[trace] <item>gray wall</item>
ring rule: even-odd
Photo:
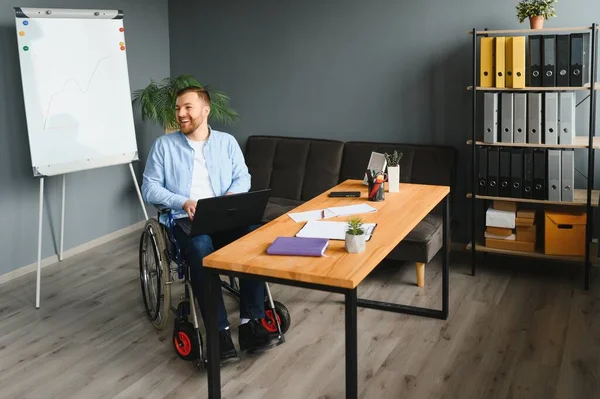
[[[465,144],[471,133],[471,94],[464,89],[471,84],[471,29],[509,29],[528,28],[528,23],[520,25],[516,19],[515,2],[490,0],[366,1],[357,0],[301,1],[262,1],[244,2],[215,0],[195,1],[176,0],[169,3],[171,74],[190,73],[230,95],[232,105],[241,115],[242,121],[230,130],[244,146],[246,137],[255,134],[269,134],[339,139],[453,145],[461,152],[456,212],[465,216],[469,203],[463,198],[467,188],[466,177],[470,170],[469,149]],[[600,3],[595,0],[571,0],[557,4],[558,18],[545,22],[548,27],[589,25],[600,12]],[[465,229],[454,240],[466,240]],[[580,161],[580,170],[586,174],[585,161]],[[583,110],[581,118],[587,118],[587,110]],[[462,227],[471,225],[465,220]]]
[[[37,240],[39,181],[32,174],[14,24],[13,6],[18,5],[14,1],[0,0],[0,148],[0,203],[2,207],[0,235],[0,275],[37,261]],[[131,225],[144,219],[128,167],[124,165],[67,175],[67,184],[65,228],[65,250]],[[120,9],[124,10],[131,91],[149,84],[150,78],[160,79],[169,75],[169,49],[168,4],[166,0],[98,0],[93,2],[83,2],[79,0],[60,0],[52,3],[52,7],[69,8],[84,8],[95,7],[111,9]],[[43,257],[51,256],[59,245],[60,231],[61,177],[46,178],[43,241]],[[158,128],[141,123],[136,115],[136,130],[140,159],[145,159],[153,139],[161,133]],[[30,0],[25,4],[29,7],[48,7],[48,1]],[[143,164],[137,161],[134,165],[140,182]]]

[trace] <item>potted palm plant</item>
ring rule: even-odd
[[[388,192],[399,192],[400,168],[399,163],[402,158],[403,153],[399,153],[395,149],[392,154],[384,153],[387,163]]]
[[[360,217],[353,217],[348,220],[348,227],[346,231],[345,240],[345,247],[347,252],[352,253],[360,253],[366,250],[366,240],[365,233],[362,220]]]
[[[558,0],[520,0],[516,6],[517,12],[517,16],[521,24],[525,19],[529,18],[531,29],[541,29],[545,20],[556,16],[555,4]]]
[[[211,110],[209,119],[221,124],[231,125],[239,120],[239,114],[228,106],[229,97],[222,92],[214,91],[208,86],[204,86],[194,77],[190,75],[184,74],[176,77],[168,77],[159,82],[152,81],[147,87],[135,91],[133,95],[133,106],[141,111],[141,116],[144,121],[149,121],[160,126],[167,132],[174,131],[179,128],[175,112],[176,94],[181,89],[192,86],[205,88],[209,93],[211,100]]]

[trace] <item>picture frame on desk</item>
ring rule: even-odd
[[[377,172],[384,172],[387,165],[387,161],[384,154],[373,151],[371,154],[367,167],[367,170],[371,170],[371,171],[375,170]],[[363,179],[363,185],[368,185],[368,180],[366,170]]]

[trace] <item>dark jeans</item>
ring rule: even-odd
[[[180,243],[182,255],[190,265],[190,281],[204,319],[206,314],[203,302],[203,288],[204,268],[202,264],[203,257],[228,244],[260,226],[256,225],[234,231],[212,235],[202,235],[191,237],[184,233],[179,226],[175,225],[174,232],[176,240]],[[265,292],[264,282],[252,279],[240,279],[240,318],[259,319],[265,316],[264,308]],[[218,326],[221,331],[229,326],[227,316],[221,292],[218,302]]]

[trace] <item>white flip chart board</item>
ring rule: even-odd
[[[123,13],[118,10],[93,10],[15,7],[15,21],[31,158],[34,176],[51,176],[89,169],[128,163],[138,159],[129,80]]]

